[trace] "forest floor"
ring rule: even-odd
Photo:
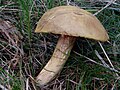
[[[120,33],[120,0],[0,0],[0,90],[57,90],[120,90]],[[41,88],[41,87],[37,86],[35,82],[35,78],[42,69],[46,64],[50,58],[53,52],[57,42],[59,35],[49,34],[43,34],[35,33],[34,31],[36,27],[38,21],[45,12],[50,9],[57,6],[68,5],[77,6],[90,12],[96,16],[100,21],[103,25],[108,33],[110,39],[106,42],[99,42],[92,40],[79,37],[76,41],[69,58],[61,72],[55,78],[55,79],[45,86]]]

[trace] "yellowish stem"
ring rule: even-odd
[[[75,41],[75,37],[65,36],[61,36],[59,39],[53,54],[50,60],[49,61],[39,74],[36,79],[38,84],[41,86],[45,85],[52,80],[53,80],[56,75],[60,72],[68,58],[72,48]]]

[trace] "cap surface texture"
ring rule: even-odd
[[[79,37],[83,37],[97,40],[102,41],[106,41],[110,38],[109,37],[106,31],[98,19],[90,13],[84,10],[74,6],[58,6],[60,7],[56,7],[52,9],[51,9],[44,14],[39,21],[36,28],[35,32],[39,32],[50,33],[66,35]]]

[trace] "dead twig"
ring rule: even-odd
[[[105,55],[112,68],[115,69],[112,63],[107,54],[105,50],[100,42],[98,42]],[[118,77],[119,76],[116,72],[116,76]]]
[[[110,70],[120,74],[120,71],[119,71],[115,69],[104,65],[95,61],[96,60],[91,59],[88,57],[74,51],[74,53],[80,56],[85,58],[90,61],[96,64],[104,67]]]
[[[2,89],[3,90],[8,90],[6,87],[0,84],[0,88],[2,88],[0,90]]]
[[[105,6],[101,9],[92,15],[96,15],[108,7],[117,0],[112,0],[110,1],[105,5],[107,6]]]

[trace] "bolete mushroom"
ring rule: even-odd
[[[48,33],[61,34],[60,38],[59,39],[53,54],[50,60],[49,61],[36,78],[37,81],[39,85],[45,85],[49,82],[60,72],[68,58],[74,43],[76,39],[76,37],[81,37],[93,39],[100,41],[106,41],[110,38],[109,37],[106,31],[98,19],[90,13],[84,10],[74,6],[58,6],[60,7],[56,7],[48,11],[42,16],[37,25],[35,32],[39,33],[40,32]]]

